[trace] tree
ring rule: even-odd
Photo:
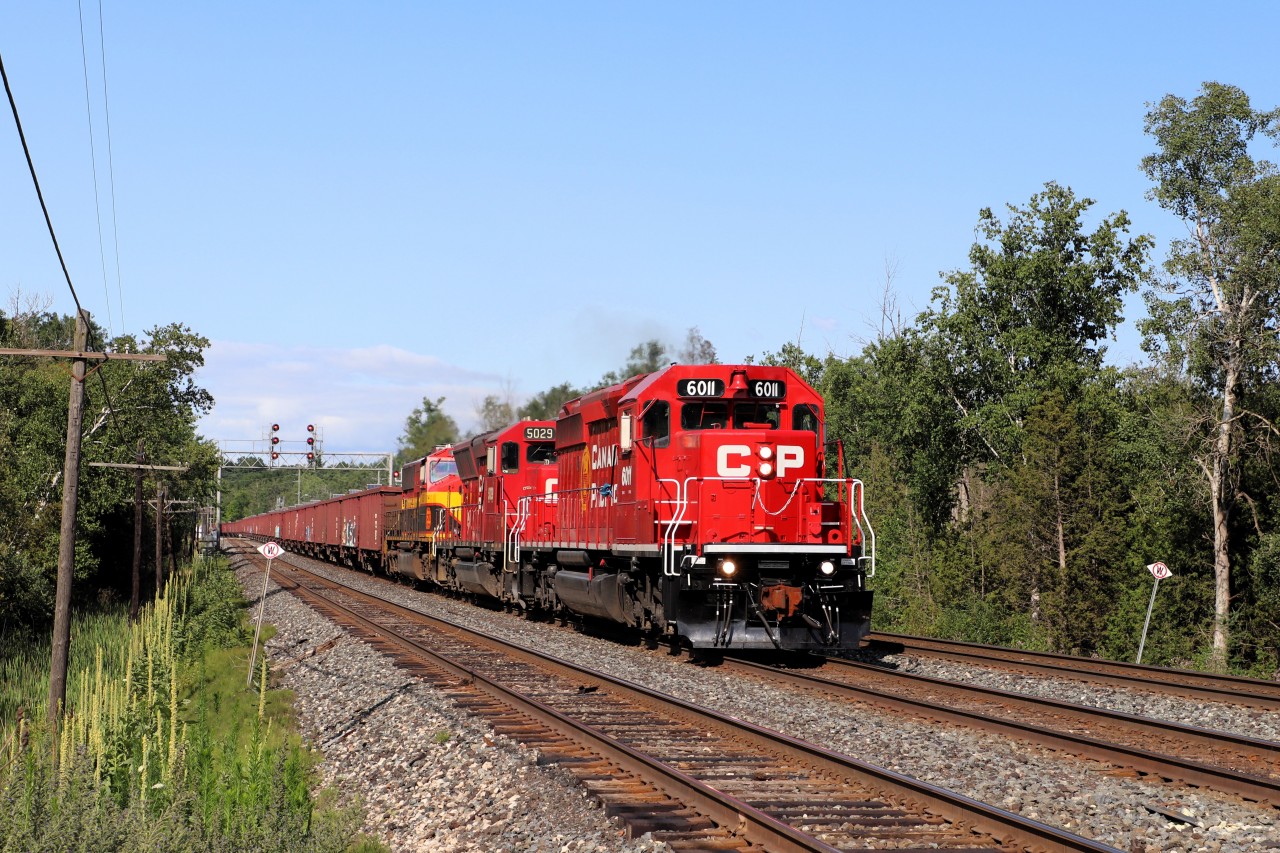
[[[476,407],[476,414],[478,427],[477,434],[496,430],[514,423],[517,419],[515,408],[510,399],[501,397],[497,395],[487,395],[481,403]]]
[[[1187,223],[1190,237],[1173,242],[1164,266],[1168,278],[1154,281],[1146,295],[1150,318],[1142,325],[1148,350],[1164,356],[1167,367],[1181,375],[1203,395],[1191,446],[1208,491],[1213,530],[1214,607],[1212,649],[1215,666],[1225,668],[1228,653],[1233,543],[1230,515],[1243,496],[1239,481],[1242,449],[1248,432],[1258,428],[1270,435],[1280,435],[1274,422],[1249,404],[1252,390],[1276,379],[1280,291],[1280,178],[1272,164],[1252,158],[1248,145],[1259,132],[1280,140],[1280,110],[1254,111],[1245,92],[1236,87],[1207,81],[1192,102],[1170,94],[1149,107],[1144,126],[1157,145],[1157,151],[1142,159],[1142,168],[1155,185],[1148,195]]]
[[[1137,290],[1152,239],[1144,234],[1126,241],[1129,219],[1124,210],[1105,218],[1092,233],[1084,233],[1082,218],[1094,201],[1076,198],[1071,189],[1051,182],[1022,209],[1009,205],[1010,220],[1002,223],[988,207],[980,212],[978,230],[984,240],[974,243],[970,252],[971,269],[945,275],[945,285],[934,290],[935,307],[924,312],[917,321],[930,346],[936,379],[951,398],[968,444],[965,449],[971,460],[1009,466],[1019,459],[1026,413],[1050,391],[1061,390],[1068,399],[1078,395],[1082,382],[1099,369],[1105,349],[1101,344],[1120,320],[1123,294]]]
[[[536,394],[517,410],[518,416],[523,419],[538,420],[554,420],[564,403],[585,393],[567,381]]]
[[[424,456],[439,446],[453,444],[458,440],[459,432],[456,422],[443,411],[444,397],[440,397],[434,400],[424,397],[421,406],[417,407],[406,419],[404,432],[400,439],[395,461],[397,467],[407,460]]]

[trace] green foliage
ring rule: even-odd
[[[212,406],[212,397],[193,380],[209,342],[180,324],[154,328],[141,340],[126,335],[104,342],[108,350],[164,353],[168,360],[158,363],[106,362],[86,384],[75,575],[77,592],[87,601],[123,588],[128,579],[116,568],[131,561],[134,479],[131,473],[89,467],[90,462],[132,462],[141,438],[150,463],[190,466],[188,472],[166,479],[170,498],[203,501],[212,497],[217,461],[216,447],[197,438],[195,420]],[[57,555],[68,405],[67,363],[47,358],[6,356],[0,360],[0,631],[16,625],[41,630],[50,618]],[[45,311],[40,301],[15,298],[7,314],[0,312],[0,346],[68,350],[73,344],[74,320]],[[175,525],[174,538],[179,539],[194,528],[194,516],[182,516]],[[101,346],[106,334],[94,327],[93,346]],[[147,492],[154,495],[154,481],[148,479]]]
[[[951,272],[934,292],[935,307],[925,311],[918,320],[932,377],[952,398],[970,461],[1012,465],[1021,453],[1024,425],[1029,410],[1053,390],[1075,397],[1086,378],[1100,369],[1105,340],[1119,321],[1123,295],[1136,290],[1152,240],[1145,234],[1127,241],[1129,218],[1123,211],[1104,218],[1092,233],[1084,233],[1082,218],[1094,203],[1051,181],[1023,210],[1009,205],[1009,222],[1001,222],[989,208],[980,212],[978,230],[983,239],[970,249],[970,270]]]
[[[453,444],[458,440],[459,432],[456,422],[443,411],[444,397],[433,400],[424,397],[421,406],[415,408],[406,420],[404,430],[396,456],[395,463],[397,467],[409,460],[425,456],[439,446]]]
[[[563,404],[581,395],[586,392],[567,382],[565,382],[533,395],[517,412],[519,418],[533,420],[554,420]]]
[[[256,692],[244,689],[247,631],[240,588],[224,561],[207,561],[173,579],[168,592],[131,627],[123,612],[75,623],[70,701],[72,713],[63,724],[56,757],[41,725],[4,725],[0,736],[0,850],[236,850],[338,851],[357,843],[358,808],[338,809],[327,803],[318,812],[309,794],[311,758],[291,731],[288,692],[267,689],[265,671]],[[40,720],[39,695],[27,695],[24,705]],[[23,677],[27,689],[42,689],[38,678]]]
[[[323,499],[355,489],[362,489],[373,483],[387,484],[387,471],[383,463],[371,462],[366,465],[354,464],[344,465],[341,469],[327,467],[322,463],[309,468],[268,468],[259,457],[243,457],[234,461],[237,467],[224,469],[222,481],[222,512],[224,520],[231,521],[277,508]]]
[[[1251,495],[1250,487],[1275,492],[1275,477],[1255,479],[1261,467],[1269,467],[1278,435],[1274,387],[1280,373],[1280,262],[1280,175],[1272,164],[1253,158],[1249,146],[1259,132],[1280,140],[1280,110],[1256,111],[1240,88],[1207,81],[1192,102],[1169,94],[1147,112],[1146,127],[1158,150],[1141,161],[1154,186],[1149,196],[1186,222],[1189,238],[1172,243],[1164,273],[1145,294],[1150,317],[1141,324],[1146,349],[1160,359],[1165,374],[1186,386],[1188,403],[1181,413],[1182,452],[1196,461],[1201,477],[1196,477],[1213,532],[1211,558],[1214,576],[1213,657],[1219,669],[1229,664],[1231,630],[1239,623],[1258,624],[1248,615],[1265,595],[1236,570],[1246,562],[1251,537],[1265,537],[1261,520],[1275,511]],[[1253,530],[1241,529],[1233,517],[1244,501],[1254,517]],[[1266,660],[1272,653],[1254,650]]]

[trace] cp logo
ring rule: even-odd
[[[717,474],[722,477],[735,478],[752,476],[752,470],[749,462],[753,455],[752,447],[744,445],[725,444],[717,449]],[[776,460],[775,467],[777,476],[784,477],[788,470],[803,468],[805,461],[804,448],[800,446],[780,445],[776,447]]]

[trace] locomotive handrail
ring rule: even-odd
[[[667,526],[662,533],[663,576],[678,577],[680,572],[675,560],[675,540],[683,515],[686,503],[683,498],[681,482],[673,478],[657,478],[656,482],[674,484],[676,492],[674,503],[679,507],[670,520],[664,522]]]
[[[861,540],[870,545],[869,557],[865,545],[858,563],[869,564],[867,579],[874,578],[876,565],[876,547],[875,532],[863,505],[863,499],[865,487],[861,480],[854,478],[799,478],[785,504],[776,512],[770,512],[759,498],[761,478],[689,476],[682,482],[671,480],[658,480],[677,484],[676,502],[679,508],[663,535],[664,557],[663,571],[665,576],[678,577],[680,573],[675,561],[674,551],[675,537],[679,526],[684,523],[684,514],[689,504],[689,487],[692,482],[751,482],[755,484],[754,504],[759,500],[762,511],[772,515],[777,515],[784,511],[798,492],[802,483],[837,483],[849,488],[850,523],[857,528]]]
[[[530,514],[529,510],[531,502],[534,496],[530,495],[517,499],[515,521],[511,524],[508,534],[509,551],[505,556],[505,563],[518,563],[520,554],[520,538]]]

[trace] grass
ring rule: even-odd
[[[357,836],[359,809],[333,807],[331,797],[318,810],[311,794],[313,759],[294,731],[289,692],[270,689],[264,654],[252,690],[245,685],[250,639],[240,587],[223,560],[203,560],[173,578],[164,596],[148,606],[137,624],[130,625],[123,609],[74,620],[67,712],[56,738],[44,725],[48,679],[48,643],[1,647],[0,676],[0,850],[241,850],[328,851],[381,849],[377,843]]]

